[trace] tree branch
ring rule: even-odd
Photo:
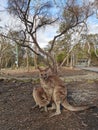
[[[19,39],[10,37],[8,36],[6,36],[2,34],[0,34],[1,36],[9,39],[12,40],[19,45],[23,47],[27,47],[28,48],[37,55],[40,55],[40,53],[37,53],[33,48],[32,50],[32,46],[31,48],[30,46],[19,42],[19,41],[23,41],[24,43],[24,40]],[[26,40],[25,41],[26,42],[33,43],[33,42]]]

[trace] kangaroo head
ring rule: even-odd
[[[40,77],[41,78],[45,80],[47,80],[50,75],[50,69],[49,68],[43,69],[37,68],[39,69],[39,73]]]

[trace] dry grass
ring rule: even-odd
[[[28,72],[34,72],[35,70],[35,68],[33,67],[29,67],[29,69],[25,67],[21,68],[16,69],[18,68],[13,69],[11,68],[7,68],[1,69],[1,73],[8,74],[17,74],[21,73],[25,72],[23,73]]]

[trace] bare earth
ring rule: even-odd
[[[20,71],[16,72],[8,71],[7,74],[2,74],[0,80],[0,130],[98,130],[98,108],[96,107],[91,108],[87,110],[79,112],[72,112],[62,109],[62,114],[54,117],[53,118],[49,118],[49,114],[50,115],[55,111],[43,112],[45,111],[40,111],[39,108],[32,109],[32,108],[35,103],[32,97],[32,93],[33,87],[37,87],[40,86],[38,78],[38,72],[34,71],[26,72],[27,71],[23,72]],[[88,71],[78,70],[72,70],[64,68],[60,75],[63,78],[68,89],[68,99],[70,103],[78,105],[88,105],[86,104],[92,105],[93,103],[97,105],[98,99],[98,73],[90,73],[90,75],[93,75],[94,79],[89,76],[87,80],[87,76],[89,73]]]

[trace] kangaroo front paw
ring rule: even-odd
[[[31,108],[34,109],[38,107],[38,105],[35,105]]]

